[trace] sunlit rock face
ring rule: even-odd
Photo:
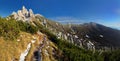
[[[10,15],[13,15],[13,18],[19,21],[20,20],[24,22],[30,22],[34,20],[35,20],[35,15],[32,10],[33,9],[29,9],[29,12],[23,5],[22,10],[18,10],[17,12],[14,12]]]
[[[28,12],[26,8],[23,6],[22,8],[22,12],[24,16],[28,16]]]
[[[35,17],[34,13],[33,13],[32,9],[29,9],[29,13],[30,17]]]

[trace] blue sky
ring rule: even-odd
[[[4,17],[9,15],[14,11],[16,11],[22,8],[23,4],[28,10],[29,8],[33,9],[34,13],[38,13],[41,14],[47,18],[63,23],[67,23],[70,22],[78,24],[80,23],[89,22],[94,22],[98,23],[111,27],[115,28],[120,29],[120,0],[0,0],[0,16]]]

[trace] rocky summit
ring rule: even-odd
[[[19,20],[17,21],[22,20],[23,22],[27,22],[25,21],[29,22],[34,20],[35,19],[35,15],[33,11],[32,10],[32,9],[27,10],[24,5],[22,8],[23,9],[16,11],[18,12],[14,12],[10,15],[12,15],[14,19]]]

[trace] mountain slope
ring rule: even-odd
[[[1,46],[8,46],[6,47],[0,47],[3,50],[0,50],[1,55],[0,57],[3,56],[1,60],[2,61],[6,61],[4,60],[11,61],[11,60],[16,61],[20,60],[27,61],[39,61],[37,60],[44,61],[109,61],[111,60],[116,61],[120,59],[119,54],[120,54],[119,50],[117,50],[120,46],[119,38],[120,32],[119,30],[116,30],[99,24],[91,22],[92,23],[79,24],[81,25],[73,24],[66,24],[64,25],[54,21],[48,19],[39,14],[34,14],[32,10],[30,9],[29,11],[23,6],[22,10],[18,10],[18,12],[12,12],[14,13],[6,18],[0,18],[0,36]],[[4,50],[8,50],[7,52],[8,56],[4,56],[6,51]],[[17,50],[14,52],[12,51]],[[11,48],[10,49],[10,50],[7,49]],[[4,53],[1,52],[5,51],[4,52]],[[14,49],[17,48],[19,49]],[[116,50],[118,51],[113,51]],[[22,48],[23,46],[23,50]],[[7,42],[8,41],[10,42]],[[9,44],[10,43],[12,44]]]
[[[120,46],[120,36],[119,38],[120,34],[120,30],[113,29],[109,27],[106,27],[106,26],[91,22],[92,23],[88,23],[77,25],[72,24],[64,25],[60,25],[62,24],[56,25],[55,23],[53,24],[52,22],[52,25],[53,27],[50,28],[55,30],[51,30],[55,32],[52,32],[56,34],[55,35],[59,37],[59,36],[63,39],[68,40],[75,44],[80,45],[82,43],[83,46],[88,47],[86,44],[90,41],[94,44],[96,49],[105,49],[106,47],[110,49],[112,48],[113,49],[119,48]],[[73,41],[70,39],[69,38],[69,37],[73,39]],[[51,26],[51,25],[48,24],[48,26]],[[81,43],[79,41],[80,39]],[[68,38],[65,38],[66,37]]]
[[[120,37],[120,31],[115,29],[110,28],[96,23],[94,23],[90,22],[92,23],[87,23],[82,25],[76,26],[71,27],[76,31],[78,35],[82,35],[80,34],[84,35],[87,34],[88,35],[90,40],[94,40],[93,41],[101,44],[101,46],[104,45],[102,46],[116,47],[120,47],[120,40],[119,35]],[[82,34],[82,32],[84,33],[86,34]]]

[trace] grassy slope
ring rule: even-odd
[[[18,61],[21,53],[24,52],[27,47],[28,43],[32,42],[30,41],[33,40],[33,36],[35,36],[37,39],[37,41],[34,45],[33,43],[29,53],[26,58],[26,61],[34,61],[32,60],[34,52],[36,49],[37,51],[37,47],[41,47],[39,45],[40,41],[42,41],[43,37],[43,33],[42,35],[32,34],[30,34],[35,32],[36,34],[35,27],[33,26],[29,27],[28,28],[29,24],[25,23],[18,21],[20,22],[16,22],[16,21],[12,19],[8,20],[1,18],[0,19],[0,25],[1,23],[0,29],[1,33],[0,34],[0,50],[1,48],[0,53],[0,59],[1,57],[0,61],[10,61],[14,60]],[[49,44],[44,45],[46,46],[42,49],[43,61],[49,60],[50,61],[55,61],[54,57],[50,54],[52,54],[52,50],[50,49],[55,48],[56,48],[54,44],[53,43],[47,40],[47,42],[49,42]],[[49,54],[49,56],[45,56],[45,52],[43,51],[47,50]],[[14,39],[7,37],[5,39],[5,36],[9,36],[10,33],[10,37],[15,37]],[[19,31],[21,32],[18,32],[17,36],[13,34],[17,33],[15,32],[17,31]],[[45,48],[49,45],[51,47],[49,48]],[[15,31],[14,31],[12,30],[17,30]],[[6,28],[3,27],[5,26]],[[10,31],[5,31],[8,30]],[[16,41],[19,40],[21,41]],[[7,26],[9,27],[6,27]],[[16,27],[17,26],[19,27]],[[9,39],[6,39],[7,38]]]
[[[54,49],[58,50],[58,49],[54,44],[53,42],[52,44],[52,42],[48,40],[49,41],[46,41],[44,48],[42,50],[42,60],[45,61],[58,61],[54,58],[53,54],[54,52],[53,51]],[[45,49],[47,51],[48,55],[46,54]],[[49,47],[48,48],[48,46],[49,46]]]
[[[33,36],[37,38],[37,39],[36,43],[32,44],[32,46],[29,53],[26,58],[26,61],[32,61],[33,60],[32,57],[33,59],[33,54],[34,52],[40,44],[39,44],[41,40],[42,42],[43,36],[43,35],[38,36],[37,34],[32,35],[32,34],[24,32],[20,32],[21,37],[20,35],[16,40],[12,41],[8,40],[7,41],[5,40],[1,37],[0,40],[0,50],[1,48],[0,53],[0,59],[1,57],[0,61],[12,61],[14,59],[17,61],[19,60],[20,55],[24,50],[25,52],[25,50],[27,47],[28,43],[30,43],[33,38]],[[53,57],[52,52],[53,54],[53,49],[57,49],[57,47],[53,44],[55,43],[53,43],[47,39],[47,42],[46,40],[45,45],[42,50],[42,54],[43,58],[42,56],[43,61],[55,61],[57,60]],[[45,50],[47,50],[49,55],[47,55],[45,54]],[[17,40],[21,40],[19,42]],[[49,49],[48,47],[49,45]]]
[[[30,43],[33,38],[32,36],[34,36],[30,34],[25,32],[21,32],[20,34],[21,36],[17,38],[19,39],[12,41],[6,40],[8,41],[4,40],[1,36],[0,41],[0,58],[3,58],[1,59],[0,60],[1,61],[12,61],[14,59],[19,60],[20,55],[26,48],[28,44],[29,43]],[[32,49],[31,47],[30,53],[27,58],[26,60],[29,61],[31,59],[32,53],[35,49],[35,46],[39,45],[38,44],[38,40],[37,38],[37,42],[34,44],[32,44]],[[20,39],[20,41],[19,42],[16,40]],[[37,35],[33,35],[36,36],[38,38]]]

